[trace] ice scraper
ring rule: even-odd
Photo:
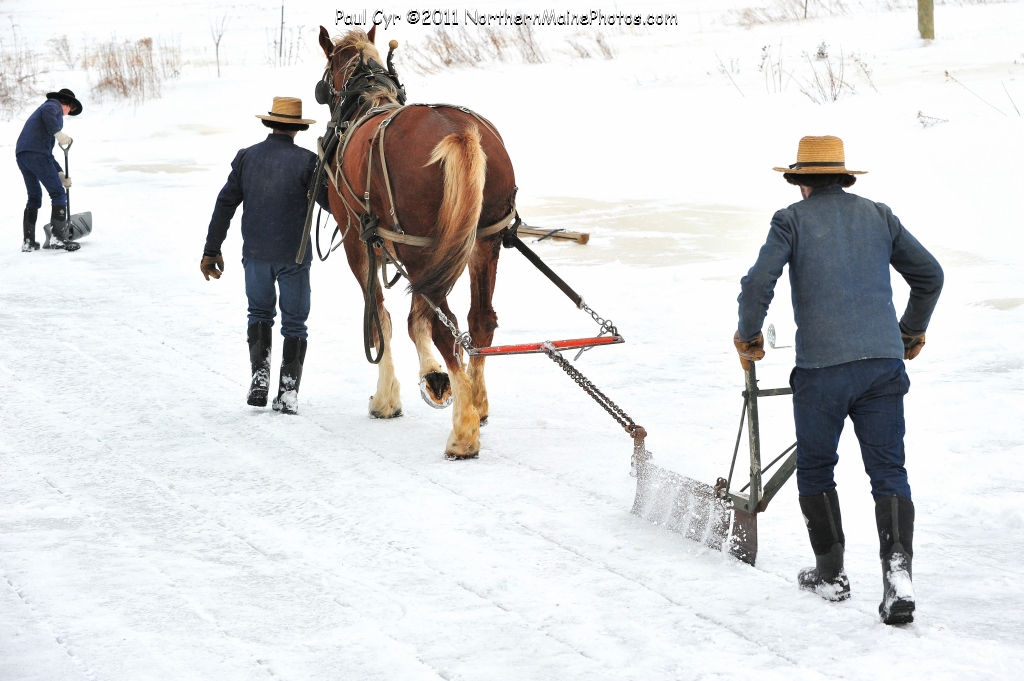
[[[796,444],[792,445],[765,467],[761,465],[759,426],[757,400],[761,397],[793,394],[790,388],[760,390],[757,385],[755,364],[750,363],[750,369],[745,371],[744,404],[728,478],[720,478],[713,486],[656,466],[652,455],[644,445],[644,432],[634,434],[633,474],[637,479],[636,495],[632,512],[637,515],[717,550],[727,546],[731,555],[753,566],[757,552],[757,513],[764,511],[770,501],[793,473],[796,466]],[[732,480],[745,420],[747,427],[749,446],[749,483],[737,492],[732,490]],[[785,461],[768,481],[762,485],[762,476],[785,457]]]

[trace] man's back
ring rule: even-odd
[[[294,143],[290,136],[281,134],[270,134],[265,141],[239,151],[232,163],[232,171],[225,186],[218,197],[210,229],[216,234],[216,250],[223,240],[236,207],[244,200],[244,206],[241,224],[243,240],[243,257],[271,262],[292,262],[300,246],[307,207],[307,194],[316,162],[316,155]],[[311,250],[307,249],[306,260],[311,259]]]
[[[796,339],[796,365],[803,368],[825,367],[868,358],[902,358],[904,353],[901,329],[893,303],[889,269],[890,263],[915,289],[902,322],[905,332],[923,333],[942,285],[942,272],[937,262],[901,224],[888,207],[844,191],[838,185],[832,185],[813,190],[808,198],[775,213],[769,236],[756,264],[742,281],[740,334],[757,334],[772,296],[772,289],[785,264],[789,263],[794,315],[798,328]]]
[[[48,155],[52,154],[54,143],[54,134],[63,128],[63,114],[60,102],[55,99],[48,99],[29,116],[16,143],[16,154],[24,152],[34,152]]]

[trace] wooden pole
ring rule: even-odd
[[[284,4],[282,1],[281,12],[280,34],[279,41],[279,66],[282,65],[283,53],[283,38],[284,16]]]
[[[918,0],[918,26],[921,38],[927,40],[934,40],[934,0]]]

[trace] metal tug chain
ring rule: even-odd
[[[609,398],[567,360],[549,343],[545,343],[543,347],[545,354],[563,369],[574,381],[618,422],[629,435],[634,436],[643,428],[638,426],[629,415]]]

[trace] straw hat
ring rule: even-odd
[[[302,103],[301,99],[292,97],[274,97],[272,109],[267,113],[270,115],[256,115],[259,119],[281,123],[298,124],[304,124],[308,125],[316,123],[316,120],[302,119]]]
[[[849,170],[845,166],[845,157],[843,141],[839,138],[834,136],[805,136],[800,140],[797,155],[797,162],[787,167],[773,167],[775,171],[794,174],[864,174],[868,171]]]
[[[69,116],[77,116],[82,112],[83,108],[81,103],[70,89],[64,88],[56,92],[51,92],[46,94],[46,99],[56,99],[61,103],[70,106]]]

